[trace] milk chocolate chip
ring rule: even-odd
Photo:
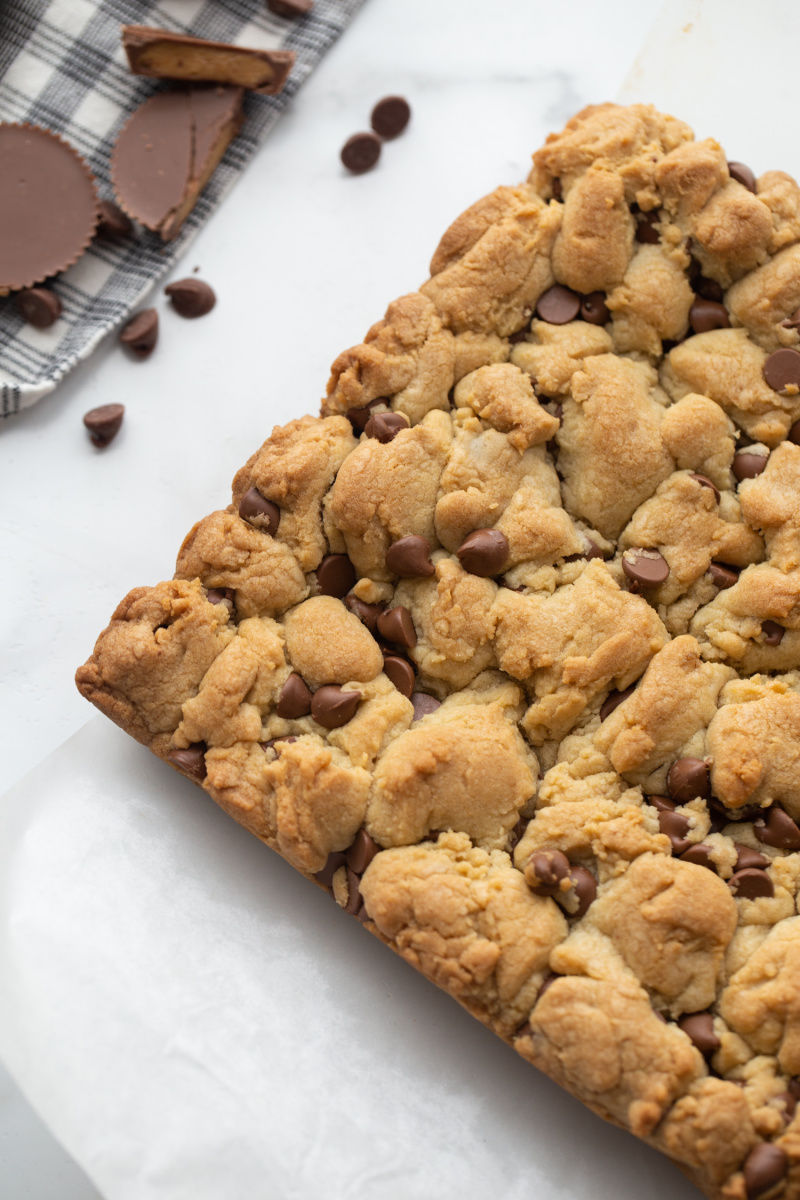
[[[689,476],[701,486],[707,488],[713,492],[718,503],[720,499],[720,494],[719,490],[710,478],[701,474],[693,473]]]
[[[617,690],[612,690],[609,694],[599,710],[599,714],[601,722],[606,720],[609,715],[634,692],[637,684],[633,684],[621,691]]]
[[[294,19],[307,15],[313,8],[314,4],[314,0],[267,0],[267,7],[273,14],[290,19]]]
[[[770,646],[778,646],[782,641],[785,631],[784,627],[769,619],[762,622],[761,631],[763,637],[764,643]]]
[[[122,423],[125,410],[123,405],[114,403],[103,405],[91,410],[84,415],[83,422],[90,433],[92,443],[99,448],[103,448],[111,442],[118,432]]]
[[[407,698],[411,698],[416,679],[414,670],[410,663],[401,657],[392,655],[384,658],[384,672],[397,689]]]
[[[231,588],[209,588],[207,592],[207,599],[209,603],[216,604],[223,603],[227,606],[229,611],[232,611],[235,603],[235,590]]]
[[[665,582],[669,575],[669,566],[659,551],[653,549],[637,548],[624,551],[622,558],[622,567],[625,574],[632,582],[644,588],[651,588],[656,587]]]
[[[410,698],[412,702],[414,713],[413,721],[417,721],[435,711],[442,705],[440,701],[434,697],[428,694],[419,692],[414,692]]]
[[[256,528],[272,536],[277,532],[280,520],[280,510],[277,505],[263,496],[255,486],[246,491],[239,504],[239,516]]]
[[[410,611],[404,606],[396,606],[383,612],[377,617],[377,632],[388,641],[400,645],[409,650],[415,648],[417,644],[417,637]]]
[[[705,1012],[688,1015],[681,1017],[678,1022],[678,1026],[687,1034],[695,1046],[704,1056],[709,1055],[721,1047],[721,1043],[714,1030],[712,1013]]]
[[[49,328],[58,319],[62,312],[62,304],[57,295],[48,289],[43,287],[25,289],[17,293],[15,298],[17,307],[24,319],[33,326],[40,329]]]
[[[311,714],[316,721],[326,729],[334,729],[342,726],[350,721],[357,711],[363,694],[357,691],[344,692],[338,685],[326,685],[321,687],[314,693],[311,706]]]
[[[205,759],[206,744],[203,742],[195,743],[184,749],[176,749],[169,752],[167,757],[175,765],[187,774],[198,780],[203,780],[207,774]]]
[[[383,140],[391,140],[404,131],[410,119],[411,111],[409,104],[402,96],[390,95],[380,100],[372,110],[371,119],[371,127]]]
[[[764,379],[773,390],[780,392],[791,389],[792,394],[796,394],[800,387],[800,352],[790,348],[781,348],[771,353],[764,364],[763,371]]]
[[[355,874],[362,875],[380,848],[363,827],[358,832],[352,844],[345,852],[346,863]]]
[[[366,423],[364,431],[368,437],[373,438],[382,444],[387,444],[393,440],[400,431],[409,427],[408,419],[402,414],[391,412],[379,412],[371,416]]]
[[[578,909],[569,915],[577,919],[582,917],[596,898],[597,892],[597,883],[592,873],[586,868],[582,866],[573,866],[570,870],[570,875],[578,901]]]
[[[763,855],[756,850],[743,844],[734,841],[734,847],[737,852],[736,872],[747,868],[764,870],[769,864],[769,860]]]
[[[312,710],[312,693],[299,674],[293,672],[287,679],[280,692],[276,708],[277,716],[286,719],[297,719],[309,715]]]
[[[643,244],[658,244],[660,237],[659,233],[655,226],[661,218],[657,209],[646,213],[637,213],[636,241]]]
[[[349,409],[345,414],[351,425],[356,435],[365,432],[365,428],[371,417],[374,409],[381,405],[387,405],[391,402],[385,397],[378,397],[373,400],[363,407]]]
[[[731,161],[727,163],[730,176],[753,193],[756,193],[756,180],[754,174],[750,168],[741,162]]]
[[[369,604],[352,595],[347,595],[344,599],[345,606],[363,623],[370,633],[375,633],[378,619],[384,610],[381,604]]]
[[[763,844],[778,848],[794,851],[800,849],[800,829],[793,819],[780,807],[773,805],[765,814],[763,818],[756,819],[753,826],[756,837]]]
[[[315,879],[329,890],[332,888],[333,877],[339,868],[346,865],[346,858],[344,853],[340,852],[332,852],[328,857],[324,867],[314,875]]]
[[[704,844],[689,845],[688,849],[679,855],[681,861],[687,862],[704,867],[711,870],[716,873],[716,867],[712,859],[712,848]]]
[[[752,868],[745,868],[735,872],[728,881],[728,885],[735,897],[752,900],[764,897],[771,899],[774,895],[774,888],[771,880],[764,870]]]
[[[605,293],[597,291],[584,296],[581,301],[580,308],[580,314],[584,321],[596,325],[605,325],[610,319],[611,315],[607,307]]]
[[[557,850],[540,850],[533,853],[527,863],[524,872],[526,881],[532,889],[545,895],[555,896],[562,893],[561,883],[570,876],[570,864],[566,855]]]
[[[435,569],[430,557],[430,544],[425,537],[417,535],[408,535],[393,543],[386,552],[385,561],[387,568],[401,578],[428,577],[434,574]]]
[[[692,330],[696,334],[707,332],[712,330],[730,327],[730,320],[726,309],[722,304],[702,297],[697,297],[692,304],[689,313],[689,319]]]
[[[671,798],[680,804],[684,804],[696,798],[707,798],[711,795],[710,788],[709,769],[704,760],[696,758],[686,757],[674,761],[668,771],[667,782],[668,791]]]
[[[743,1164],[743,1171],[748,1200],[754,1200],[772,1187],[785,1177],[788,1169],[788,1160],[784,1151],[776,1145],[766,1142],[758,1144],[751,1150]]]
[[[158,314],[155,308],[147,308],[138,313],[125,324],[120,332],[119,337],[120,342],[127,347],[140,359],[145,359],[151,354],[157,343],[159,326]]]
[[[740,482],[745,479],[755,478],[763,472],[766,467],[769,455],[768,453],[760,454],[745,450],[735,454],[732,463],[732,470],[735,477]],[[791,429],[789,436],[791,440]]]
[[[133,232],[133,223],[117,204],[109,200],[102,200],[99,205],[99,219],[97,229],[97,235],[107,238],[118,238],[128,236]]]
[[[686,839],[686,835],[690,828],[690,823],[687,817],[675,811],[659,811],[658,821],[661,833],[669,837],[674,855],[680,855],[689,848],[690,844]]]
[[[581,296],[577,293],[566,287],[556,284],[543,293],[540,297],[536,307],[536,312],[540,319],[550,324],[559,325],[565,324],[577,318],[581,307]]]
[[[726,564],[714,562],[712,561],[709,566],[709,573],[713,582],[718,589],[725,590],[733,586],[738,582],[739,574],[737,569]]]
[[[345,596],[356,583],[356,574],[354,566],[346,554],[329,554],[324,557],[317,568],[316,573],[320,594],[341,598]]]
[[[482,577],[490,577],[499,574],[508,558],[509,544],[505,535],[500,531],[492,529],[476,530],[468,536],[457,550],[457,555],[463,568],[470,573]]]
[[[365,173],[376,165],[381,153],[381,139],[373,132],[361,132],[353,135],[348,139],[342,148],[340,156],[343,164],[350,172],[356,174]]]
[[[177,281],[167,286],[164,290],[166,295],[170,297],[174,309],[182,317],[192,319],[205,315],[213,309],[216,303],[216,297],[212,288],[202,280],[192,277]]]

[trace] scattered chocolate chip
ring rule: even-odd
[[[744,898],[752,900],[764,897],[770,898],[774,896],[774,888],[771,880],[764,870],[753,868],[744,868],[735,872],[727,882],[730,888],[736,898]]]
[[[340,156],[343,164],[351,173],[358,174],[365,173],[375,166],[380,156],[382,141],[374,132],[361,132],[353,135],[348,139],[342,148]]]
[[[123,420],[125,409],[122,404],[112,403],[95,408],[86,413],[83,418],[83,423],[90,433],[92,442],[97,448],[103,448],[111,442],[118,432]]]
[[[756,850],[744,844],[733,841],[734,847],[737,852],[736,872],[745,869],[759,869],[764,870],[769,864],[768,858],[761,854]]]
[[[667,797],[659,795],[649,795],[645,797],[646,802],[655,808],[659,812],[674,811],[676,807],[676,803]]]
[[[510,854],[520,842],[527,828],[528,822],[528,818],[520,818],[515,824],[508,835],[507,849]]]
[[[198,780],[203,780],[206,776],[205,752],[207,748],[204,742],[195,743],[184,749],[176,749],[169,752],[167,757],[175,765],[187,774]]]
[[[711,561],[708,570],[712,580],[716,587],[721,590],[725,590],[733,586],[738,582],[739,574],[737,569],[726,564]]]
[[[604,325],[610,320],[611,315],[607,306],[605,293],[601,291],[596,291],[582,297],[580,307],[580,313],[583,320],[594,325]]]
[[[348,864],[346,868],[346,879],[348,887],[348,898],[347,902],[344,906],[344,911],[352,915],[356,915],[363,903],[359,888],[359,877]]]
[[[601,706],[599,713],[601,722],[606,720],[608,716],[634,692],[637,684],[633,684],[621,691],[615,689],[610,692]]]
[[[260,742],[259,744],[264,752],[275,747],[278,743],[292,744],[297,742],[297,737],[293,736],[281,736],[283,737],[274,738],[264,742]]]
[[[753,1200],[772,1187],[785,1177],[788,1167],[788,1160],[784,1151],[776,1145],[765,1142],[757,1145],[751,1150],[744,1162],[742,1167],[748,1200]]]
[[[710,786],[709,769],[704,760],[690,757],[676,759],[670,766],[667,777],[667,785],[669,796],[679,804],[684,804],[696,798],[708,798],[711,793]]]
[[[741,162],[731,161],[727,163],[730,176],[753,193],[756,193],[756,180],[754,174],[750,168]]]
[[[547,290],[540,296],[536,308],[536,313],[540,319],[550,324],[559,325],[565,324],[577,318],[581,307],[581,296],[577,293],[566,287],[556,284]]]
[[[267,0],[267,8],[274,14],[286,18],[293,19],[303,17],[313,10],[314,0]]]
[[[781,326],[788,329],[800,329],[800,307],[788,317],[780,322]]]
[[[586,545],[586,549],[582,557],[589,561],[594,560],[604,560],[604,553],[594,540],[584,534]]]
[[[800,386],[800,352],[790,348],[781,348],[771,353],[764,363],[763,372],[764,379],[773,390],[780,392],[792,387],[794,395]]]
[[[692,287],[695,293],[707,300],[716,303],[721,303],[724,293],[722,287],[717,281],[698,274],[692,281]]]
[[[354,566],[346,554],[329,554],[323,558],[316,570],[317,582],[320,594],[339,598],[343,598],[356,583],[356,574]]]
[[[333,877],[339,868],[346,865],[346,858],[344,853],[340,852],[332,852],[328,857],[324,867],[313,876],[317,881],[330,890],[332,886]]]
[[[383,140],[390,140],[402,133],[408,124],[411,114],[410,106],[403,96],[391,95],[380,100],[372,110],[371,119],[371,127]]]
[[[402,413],[386,412],[380,412],[371,416],[367,422],[364,431],[368,437],[373,438],[382,444],[387,444],[393,440],[400,431],[409,428],[409,421]]]
[[[435,569],[430,557],[430,544],[427,538],[417,535],[408,535],[393,543],[386,552],[385,561],[387,568],[393,573],[401,578],[427,577],[433,575]]]
[[[240,502],[238,511],[241,518],[256,528],[273,537],[277,531],[280,520],[280,510],[277,505],[263,496],[257,487],[253,486],[245,493]]]
[[[762,843],[772,847],[794,851],[800,849],[800,829],[793,819],[780,806],[774,805],[765,812],[765,817],[756,819],[753,826],[756,837]]]
[[[721,1042],[714,1030],[712,1013],[705,1012],[682,1016],[677,1022],[679,1027],[690,1039],[695,1046],[704,1056],[712,1053],[721,1047]]]
[[[720,499],[720,491],[710,478],[704,475],[696,473],[693,473],[689,476],[702,487],[710,489],[714,493],[717,503]]]
[[[559,850],[539,850],[532,854],[525,867],[525,879],[530,887],[541,894],[553,896],[562,894],[561,883],[570,876],[570,866],[569,859]]]
[[[754,478],[760,475],[766,467],[769,454],[759,454],[744,450],[734,455],[732,463],[732,470],[737,481]]]
[[[800,445],[800,421],[796,421],[790,428],[787,435],[787,439],[794,444]]]
[[[185,318],[196,318],[205,315],[213,309],[216,303],[216,296],[212,288],[206,283],[193,277],[177,281],[167,286],[164,290],[166,295],[170,297],[173,307],[178,314]]]
[[[716,873],[716,866],[712,858],[712,847],[704,844],[693,844],[679,856],[682,861],[687,862],[710,869]]]
[[[509,343],[514,345],[525,341],[527,336],[530,331],[530,319],[528,319],[521,329],[518,330],[509,336]]]
[[[346,595],[343,601],[349,610],[354,613],[370,632],[374,634],[377,627],[377,621],[384,610],[381,604],[369,604],[352,595]]]
[[[358,831],[352,844],[345,852],[346,863],[357,875],[361,875],[381,848],[363,828]]]
[[[744,821],[751,821],[763,815],[764,810],[758,805],[743,806],[736,809],[729,809],[723,805],[716,797],[712,797],[708,800],[709,808],[713,811],[719,813],[724,819],[726,824],[731,822]]]
[[[381,405],[389,405],[391,399],[384,397],[378,397],[371,401],[365,406],[358,408],[349,409],[345,414],[352,426],[355,434],[357,435],[365,431],[366,426],[372,414],[374,409]]]
[[[690,325],[694,333],[698,334],[717,329],[730,328],[730,321],[727,311],[721,303],[698,296],[692,303],[689,314]]]
[[[500,573],[508,557],[509,545],[507,538],[501,531],[492,529],[482,529],[475,531],[467,536],[456,552],[463,568],[469,573],[482,577],[491,577]]]
[[[677,856],[682,854],[689,848],[690,844],[686,839],[686,834],[690,828],[689,818],[680,813],[668,810],[659,812],[658,817],[660,832],[668,836],[670,840],[673,854]]]
[[[414,649],[417,644],[417,637],[410,611],[404,606],[396,606],[381,613],[377,619],[377,629],[381,636],[394,643],[402,646],[407,649]]]
[[[435,711],[441,706],[441,702],[436,698],[425,693],[418,692],[414,692],[410,698],[414,709],[414,721],[419,720]]]
[[[624,551],[622,558],[622,568],[626,576],[634,583],[641,587],[648,588],[656,587],[665,582],[669,575],[669,565],[658,550],[647,548],[637,548]]]
[[[363,694],[358,691],[351,691],[345,692],[337,685],[324,685],[314,693],[311,705],[311,714],[316,721],[326,729],[334,729],[342,726],[350,721],[358,709]]]
[[[577,919],[582,917],[596,897],[597,893],[597,883],[592,873],[586,868],[582,866],[573,866],[570,870],[570,875],[578,901],[578,909],[569,915]]]
[[[771,620],[766,620],[762,622],[761,629],[764,643],[770,646],[777,646],[781,644],[785,631],[784,627]]]
[[[58,296],[49,289],[42,287],[35,287],[22,290],[16,294],[15,299],[17,307],[24,319],[33,326],[40,329],[44,329],[53,325],[62,313],[62,305]]]
[[[407,698],[411,698],[414,689],[416,678],[414,670],[410,663],[402,658],[393,655],[384,658],[384,672],[397,689]]]
[[[116,203],[108,200],[104,200],[99,203],[99,219],[96,232],[99,236],[107,238],[118,238],[128,236],[133,232],[133,224],[130,219]]]
[[[658,244],[660,237],[658,230],[655,227],[660,220],[660,216],[658,210],[653,210],[644,214],[640,212],[637,216],[636,241],[645,244]]]
[[[119,337],[120,342],[127,347],[141,360],[149,357],[156,345],[158,338],[159,321],[157,312],[155,308],[147,308],[138,313],[125,324],[120,332]]]
[[[235,590],[231,588],[209,588],[207,592],[207,601],[213,604],[225,604],[228,608],[232,612],[235,602]]]
[[[280,692],[276,708],[277,716],[286,719],[297,719],[309,715],[312,710],[312,693],[299,674],[293,672],[287,679]]]
[[[551,191],[554,199],[559,202],[563,202],[563,190],[560,178],[554,176],[551,180]]]

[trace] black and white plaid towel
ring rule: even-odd
[[[77,362],[87,357],[105,334],[127,316],[155,281],[169,270],[228,191],[297,90],[361,6],[364,0],[317,0],[309,15],[293,22],[269,14],[264,0],[52,0],[0,0],[0,120],[37,123],[67,138],[94,171],[101,198],[114,198],[110,182],[110,157],[115,138],[133,109],[162,84],[130,75],[119,35],[121,24],[145,24],[260,49],[290,48],[298,57],[284,91],[276,97],[245,94],[245,122],[175,240],[165,246],[158,235],[141,229],[135,237],[118,242],[97,240],[75,265],[56,279],[54,287],[63,304],[63,315],[50,329],[38,330],[24,323],[11,296],[0,300],[0,416],[10,415],[46,396]]]

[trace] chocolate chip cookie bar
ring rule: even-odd
[[[755,175],[677,120],[646,106],[585,108],[535,154],[527,182],[499,188],[466,211],[444,234],[421,289],[395,301],[363,341],[336,359],[321,413],[279,426],[234,478],[231,504],[197,523],[181,546],[173,579],[129,593],[76,678],[83,695],[332,896],[336,903],[596,1113],[661,1149],[715,1200],[800,1198],[800,712],[800,187],[781,170]]]

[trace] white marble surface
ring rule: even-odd
[[[382,314],[388,300],[419,285],[438,237],[455,214],[493,186],[524,177],[532,150],[582,104],[614,97],[660,5],[654,0],[561,0],[551,7],[518,0],[367,0],[365,8],[301,93],[234,192],[197,240],[179,277],[196,265],[220,295],[217,309],[201,322],[184,322],[163,306],[161,341],[150,361],[132,362],[111,339],[54,394],[0,428],[0,552],[4,566],[0,613],[0,709],[5,787],[11,785],[86,721],[90,711],[74,690],[71,677],[116,604],[130,587],[168,576],[182,537],[197,517],[226,502],[231,476],[277,421],[316,409],[332,359]],[[46,1132],[8,1078],[0,1072],[0,1169],[5,1194],[37,1200],[87,1200],[98,1195]],[[403,92],[414,106],[413,122],[401,140],[386,146],[378,170],[361,178],[348,177],[338,163],[338,148],[350,133],[367,125],[371,104],[386,92]],[[126,425],[114,444],[102,454],[91,448],[80,421],[83,411],[114,399],[127,405]]]

